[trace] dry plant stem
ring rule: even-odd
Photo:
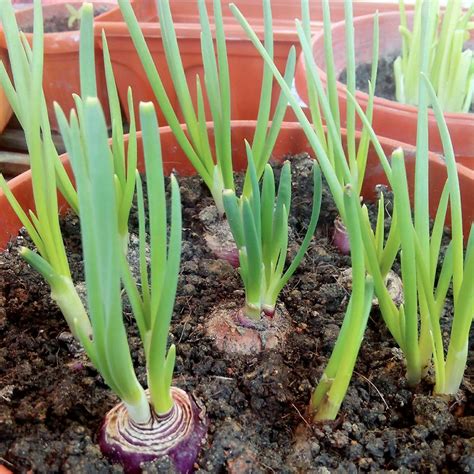
[[[403,283],[400,277],[394,272],[390,270],[387,275],[385,279],[385,285],[388,293],[390,297],[394,304],[398,306],[404,302],[403,293]],[[351,291],[352,289],[352,268],[349,268],[341,272],[337,280],[339,284],[343,286],[346,290]],[[377,297],[375,295],[372,302],[374,307],[379,307],[380,303]]]

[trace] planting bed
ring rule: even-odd
[[[377,71],[377,78],[375,90],[375,95],[389,100],[396,101],[396,91],[393,65],[399,54],[392,54],[379,59]],[[368,93],[368,81],[370,80],[371,74],[372,63],[362,63],[357,65],[356,72],[356,89]],[[338,79],[345,84],[346,82],[346,71],[344,68]],[[474,102],[470,108],[470,113],[474,112]]]
[[[292,327],[285,345],[277,350],[249,356],[228,356],[217,351],[203,331],[207,317],[217,305],[225,303],[243,304],[243,291],[238,272],[226,262],[214,259],[204,240],[204,230],[197,213],[212,202],[200,178],[180,178],[183,206],[183,247],[181,273],[170,340],[177,344],[176,385],[184,388],[206,406],[210,422],[209,436],[195,467],[200,472],[317,472],[322,467],[343,472],[393,470],[467,472],[474,470],[473,445],[474,388],[469,367],[458,398],[454,400],[428,396],[432,387],[427,382],[414,392],[405,385],[402,355],[387,332],[377,311],[373,310],[352,381],[338,420],[309,427],[306,410],[312,389],[320,377],[334,345],[349,297],[348,289],[340,281],[341,272],[350,267],[350,258],[337,253],[331,243],[332,224],[337,213],[329,193],[325,188],[318,229],[304,260],[280,297],[290,315]],[[118,402],[74,342],[59,311],[51,302],[47,285],[17,254],[16,247],[29,239],[20,236],[0,258],[0,462],[16,471],[55,472],[121,472],[121,468],[110,464],[102,457],[94,440],[103,415]],[[309,159],[300,157],[293,160],[293,203],[290,224],[298,240],[309,220],[312,184]],[[71,215],[62,221],[75,282],[83,279],[78,218]],[[143,354],[130,309],[126,304],[125,311],[133,357],[141,383],[145,379]],[[171,472],[164,459],[146,466],[145,472]],[[131,261],[137,239],[131,236]],[[133,214],[131,228],[136,230],[137,222]]]
[[[65,5],[64,7],[64,13],[60,15],[56,14],[45,18],[43,22],[44,33],[56,33],[70,31],[77,31],[79,28],[79,21],[74,22],[74,24],[69,27],[68,20],[69,13]],[[25,18],[19,26],[24,33],[33,33],[33,14],[29,20]],[[94,5],[94,17],[106,12],[114,6],[113,5]]]

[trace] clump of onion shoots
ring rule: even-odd
[[[400,0],[400,24],[399,29],[402,39],[402,48],[401,55],[394,61],[394,71],[397,101],[413,105],[419,105],[420,67],[424,53],[423,44],[428,45],[429,64],[426,73],[432,84],[442,110],[446,112],[469,112],[472,102],[474,91],[474,61],[472,49],[465,47],[465,43],[470,37],[470,32],[474,27],[472,19],[474,12],[474,4],[471,4],[468,10],[464,12],[461,0],[449,0],[444,11],[439,9],[439,0],[430,0],[429,9],[429,24],[422,34],[423,12],[422,5],[424,0],[416,0],[412,28],[409,30],[404,0]]]
[[[0,71],[0,81],[5,87],[16,111],[20,112],[32,163],[31,169],[35,211],[25,213],[1,176],[0,186],[32,239],[36,249],[21,248],[21,256],[46,279],[51,288],[51,297],[58,304],[73,334],[83,346],[87,355],[106,383],[122,401],[105,416],[100,429],[99,442],[102,452],[114,462],[121,462],[126,472],[140,472],[140,464],[166,455],[180,474],[191,471],[207,431],[207,420],[204,411],[189,394],[172,384],[176,350],[174,345],[168,346],[168,337],[177,287],[180,263],[182,230],[180,193],[176,179],[171,175],[170,211],[168,216],[158,125],[153,104],[140,105],[149,207],[145,210],[141,179],[134,169],[133,181],[138,201],[140,253],[139,278],[132,275],[123,246],[122,219],[119,209],[123,203],[114,153],[117,147],[110,143],[104,112],[97,98],[90,95],[92,88],[87,89],[85,97],[75,96],[76,109],[70,112],[69,120],[56,103],[56,115],[72,167],[77,192],[85,277],[87,308],[80,297],[73,282],[60,229],[55,167],[57,154],[49,153],[51,144],[48,119],[46,105],[42,91],[43,41],[41,1],[35,0],[33,49],[21,39],[10,2],[0,2],[3,25],[6,33],[13,73],[12,83],[3,65]],[[122,310],[123,288],[128,296],[143,344],[146,362],[148,390],[141,385],[134,370]],[[82,21],[92,23],[92,4],[82,6]],[[137,131],[132,127],[129,139],[129,150],[137,148]],[[148,223],[150,261],[146,255],[147,243],[146,220]],[[81,48],[84,52],[84,43],[91,38],[81,36]],[[122,210],[128,220],[130,208]]]
[[[223,201],[230,228],[239,252],[239,270],[245,290],[245,305],[230,318],[220,310],[211,317],[208,326],[219,347],[224,348],[226,339],[240,339],[235,351],[246,353],[257,352],[263,347],[271,348],[278,344],[281,333],[288,323],[278,309],[277,304],[278,296],[301,262],[314,234],[320,211],[322,189],[320,168],[315,161],[313,167],[313,193],[311,218],[304,238],[290,265],[285,269],[289,241],[288,236],[289,229],[288,222],[291,204],[291,166],[289,160],[283,164],[277,194],[273,171],[269,163],[265,166],[261,190],[259,186],[256,169],[250,145],[246,143],[248,166],[246,175],[252,191],[247,195],[243,194],[238,198],[232,189],[224,190]],[[235,325],[240,326],[240,338],[236,334],[228,336],[228,332],[233,330]]]

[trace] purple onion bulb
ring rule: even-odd
[[[171,387],[171,392],[174,403],[172,409],[164,415],[153,413],[150,421],[144,424],[136,423],[130,418],[124,403],[120,403],[107,413],[99,431],[99,445],[102,452],[112,463],[119,463],[123,466],[126,473],[133,474],[141,472],[140,463],[149,462],[167,455],[177,471],[184,474],[192,471],[195,462],[206,436],[208,424],[204,409],[199,408],[195,401],[184,391],[175,387]]]
[[[237,247],[228,248],[224,248],[214,248],[212,249],[217,258],[224,260],[231,264],[233,268],[239,268],[240,266],[239,252]]]
[[[262,310],[267,317],[272,318],[274,317],[275,313],[275,306],[269,305],[262,305]]]
[[[340,217],[337,217],[334,222],[333,244],[342,254],[347,255],[350,253],[350,244],[348,235],[347,230]]]
[[[220,240],[214,235],[206,232],[205,237],[208,246],[216,258],[227,261],[229,263],[235,268],[238,268],[240,265],[239,252],[233,240]]]

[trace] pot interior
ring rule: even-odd
[[[302,129],[298,123],[284,123],[281,130],[273,151],[272,159],[282,161],[288,156],[306,152],[315,157]],[[181,149],[169,127],[160,127],[160,136],[163,155],[164,172],[168,174],[174,172],[180,175],[190,175],[196,173]],[[232,152],[235,170],[244,170],[246,163],[245,140],[251,141],[255,130],[255,121],[234,121],[232,125]],[[447,176],[444,160],[439,155],[432,153],[429,160],[430,186],[430,216],[435,217],[439,201]],[[467,238],[474,215],[471,191],[474,184],[474,172],[462,166],[458,166],[461,194],[464,233]],[[388,184],[385,174],[374,149],[370,147],[368,157],[366,174],[362,190],[363,197],[368,200],[374,200],[376,196],[376,184]],[[21,227],[21,223],[13,212],[5,196],[0,191],[0,251],[6,247],[9,241],[17,235]],[[24,210],[34,209],[34,203],[31,182],[31,172],[27,171],[10,182],[11,189]],[[413,147],[393,140],[382,139],[381,144],[388,157],[398,146],[404,149],[411,199],[413,195],[413,181],[416,155]],[[141,133],[138,137],[139,171],[143,172],[143,155]],[[208,123],[208,131],[212,150],[214,138],[212,123]],[[66,169],[71,172],[67,157],[63,155],[62,159],[66,164]],[[65,200],[60,200],[62,209],[66,210]],[[449,225],[449,215],[446,223]]]

